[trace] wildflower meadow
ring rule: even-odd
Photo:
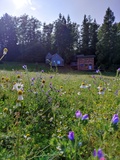
[[[119,69],[116,73],[116,76],[109,76],[103,75],[101,71],[86,73],[75,72],[59,73],[59,69],[49,70],[44,70],[41,66],[41,71],[29,71],[28,65],[21,65],[21,67],[18,71],[15,67],[9,71],[5,69],[0,69],[0,160],[120,160],[120,87]]]

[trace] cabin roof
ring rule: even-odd
[[[80,58],[94,58],[96,56],[94,55],[88,55],[80,54],[82,55],[78,55],[75,57]]]

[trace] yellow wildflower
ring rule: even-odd
[[[85,83],[83,81],[81,85],[85,85]]]
[[[99,90],[100,92],[104,91],[104,88],[102,86]]]
[[[21,76],[19,75],[17,75],[17,77],[19,80]]]
[[[63,89],[63,86],[60,86],[60,89]]]
[[[6,48],[4,48],[3,52],[8,52],[8,49]]]
[[[9,78],[6,78],[6,82],[10,81],[9,80]]]
[[[2,55],[1,59],[7,54],[8,50],[9,49],[5,48],[3,50],[3,57]]]
[[[42,83],[45,83],[45,80],[43,78]]]
[[[26,134],[27,137],[30,137],[30,134]]]
[[[7,112],[8,110],[8,108],[4,108],[3,111],[3,112]]]
[[[22,95],[23,93],[23,91],[22,90],[18,90],[18,95]]]
[[[6,78],[2,77],[2,81],[4,81],[4,79]]]

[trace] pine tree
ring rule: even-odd
[[[97,35],[98,30],[99,26],[96,22],[96,20],[95,20],[92,22],[91,16],[86,17],[86,16],[85,14],[81,30],[81,40],[80,44],[81,44],[80,48],[80,52],[85,55],[86,53],[86,55],[91,54],[95,54],[96,50],[96,43],[98,42]]]
[[[47,53],[52,51],[53,37],[52,33],[53,31],[53,24],[48,24],[48,26],[45,22],[43,25],[42,36],[42,46],[44,47],[44,51],[46,55]]]
[[[9,51],[9,54],[4,58],[7,60],[8,60],[12,61],[16,59],[16,54],[15,54],[17,51],[17,47],[16,45],[17,41],[16,32],[16,28],[15,17],[12,17],[6,13],[6,14],[3,15],[3,17],[1,17],[0,22],[0,47],[2,51],[4,47],[7,47]]]
[[[92,23],[91,21],[90,28],[90,39],[89,46],[90,54],[91,54],[95,55],[96,49],[96,45],[98,41],[98,36],[97,38],[98,34],[98,30],[99,26],[96,21],[95,19]]]
[[[118,24],[117,22],[114,26],[115,30],[117,30],[116,38],[115,47],[115,54],[113,60],[113,61],[116,66],[115,70],[116,69],[119,67],[120,67],[119,64],[120,66],[120,21]]]
[[[89,54],[89,44],[90,40],[89,31],[90,20],[91,22],[90,18],[88,21],[88,19],[85,14],[84,17],[81,30],[81,48],[80,46],[81,50],[81,53],[85,54]]]
[[[54,24],[55,24],[54,29],[54,43],[55,49],[62,57],[63,59],[64,57],[65,62],[69,63],[70,61],[71,55],[74,54],[74,49],[77,44],[78,40],[79,33],[78,30],[78,25],[76,23],[72,23],[70,19],[70,16],[67,17],[67,21],[65,18],[65,17],[60,14],[58,20],[56,20]]]
[[[102,66],[106,68],[110,67],[113,63],[113,59],[115,50],[113,49],[115,49],[116,31],[115,27],[114,26],[114,21],[115,19],[114,14],[110,8],[109,7],[106,11],[106,13],[104,17],[104,21],[102,25],[99,30],[98,37],[97,49],[96,53],[98,62],[97,64],[100,66]]]

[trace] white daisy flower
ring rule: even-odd
[[[101,87],[99,90],[98,94],[100,95],[104,95],[105,93],[105,89]]]
[[[24,85],[20,82],[21,83],[15,83],[13,86],[12,90],[18,90],[16,91],[20,90],[23,90]]]
[[[83,81],[80,87],[81,88],[88,88],[90,86],[86,85]]]

